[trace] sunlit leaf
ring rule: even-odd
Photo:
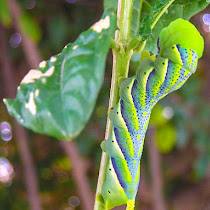
[[[56,137],[60,139],[70,140],[80,133],[89,119],[94,108],[99,91],[103,81],[104,69],[106,57],[109,49],[111,39],[116,29],[116,16],[112,10],[108,10],[104,14],[101,20],[95,24],[88,30],[82,33],[73,44],[68,44],[59,55],[53,56],[50,60],[41,62],[37,70],[31,70],[24,78],[21,83],[17,93],[16,99],[13,100],[9,99],[5,100],[9,113],[17,119],[20,124],[36,132]]]

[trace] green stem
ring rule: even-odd
[[[122,78],[126,78],[128,74],[129,67],[130,61],[133,51],[129,51],[125,52],[126,47],[130,41],[131,22],[132,18],[132,12],[133,0],[119,0],[118,3],[118,25],[120,29],[116,34],[115,39],[116,42],[118,46],[121,46],[121,49],[125,49],[123,50],[117,51],[113,50],[113,62],[112,77],[110,95],[109,105],[109,109],[115,106],[117,103],[119,99],[119,79]],[[102,155],[100,168],[97,189],[96,194],[96,198],[97,196],[102,190],[105,182],[106,174],[106,169],[109,161],[109,157],[106,152],[105,154],[103,151]],[[108,139],[111,132],[112,128],[109,118],[107,120],[106,132],[105,135],[105,139]],[[96,199],[95,203],[94,210],[101,210],[105,209]]]
[[[169,3],[165,5],[165,7],[160,10],[160,11],[156,16],[151,25],[151,28],[152,30],[160,18],[168,8],[175,0],[171,0],[170,2],[169,0]]]
[[[170,0],[172,1],[168,1],[170,2],[164,6],[156,16],[153,21],[151,25],[151,29],[153,29],[156,24],[161,17],[168,8],[175,0]],[[139,52],[143,51],[144,47],[145,47],[146,43],[147,40],[146,40],[142,42],[134,49],[134,53],[141,53]],[[141,39],[141,37],[139,37],[139,39]],[[138,37],[137,36],[136,40],[138,38]]]

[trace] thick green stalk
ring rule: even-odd
[[[120,50],[118,51],[113,50],[113,63],[112,76],[110,96],[109,104],[109,108],[114,107],[117,103],[119,99],[119,79],[122,78],[126,78],[128,74],[129,67],[130,61],[133,51],[130,51],[125,53],[125,49],[128,44],[129,44],[130,40],[131,23],[132,17],[132,12],[133,0],[119,0],[118,3],[118,26],[120,30],[116,32],[115,40],[117,45],[120,47]],[[96,196],[100,193],[103,187],[105,181],[106,173],[106,169],[108,164],[109,158],[108,154],[103,152],[101,162],[97,187]],[[105,139],[108,139],[112,129],[109,118],[107,120],[106,132],[105,135]],[[94,210],[103,210],[104,208],[96,199],[95,203]]]

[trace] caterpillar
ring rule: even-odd
[[[188,21],[181,19],[177,19],[169,24],[169,26],[165,28],[160,32],[159,39],[159,53],[157,56],[147,51],[143,51],[140,60],[140,65],[135,76],[123,80],[120,84],[120,98],[118,103],[111,111],[109,117],[111,121],[112,129],[111,133],[108,139],[102,142],[102,150],[109,155],[109,162],[106,171],[106,176],[104,185],[102,190],[97,196],[98,200],[107,210],[122,204],[133,205],[136,195],[140,178],[140,162],[142,154],[145,134],[147,129],[151,112],[153,107],[158,101],[171,92],[180,88],[192,74],[196,71],[198,60],[202,55],[204,46],[203,39],[195,27]]]

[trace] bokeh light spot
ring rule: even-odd
[[[173,109],[170,107],[164,107],[163,112],[162,111],[163,116],[167,119],[171,119],[173,117],[174,113]]]
[[[20,34],[19,33],[16,33],[12,34],[9,40],[10,46],[13,48],[17,48],[21,42],[22,38]]]
[[[71,3],[72,4],[76,2],[76,0],[66,0],[67,3]]]
[[[1,138],[5,141],[10,141],[12,138],[12,133],[10,129],[5,128],[5,130],[4,128],[1,132]]]
[[[68,203],[70,207],[78,207],[80,204],[80,199],[76,196],[72,196],[68,199]]]
[[[26,4],[26,8],[29,9],[33,9],[35,7],[36,3],[36,1],[32,0],[28,0]]]
[[[0,158],[0,181],[3,185],[8,186],[10,185],[14,176],[14,171],[13,167],[10,163],[6,158]]]
[[[1,122],[0,125],[0,131],[5,130],[3,129],[7,129],[11,130],[11,126],[8,122],[4,121],[5,122]]]
[[[206,25],[210,25],[210,14],[204,14],[202,20],[203,18],[203,21]]]

